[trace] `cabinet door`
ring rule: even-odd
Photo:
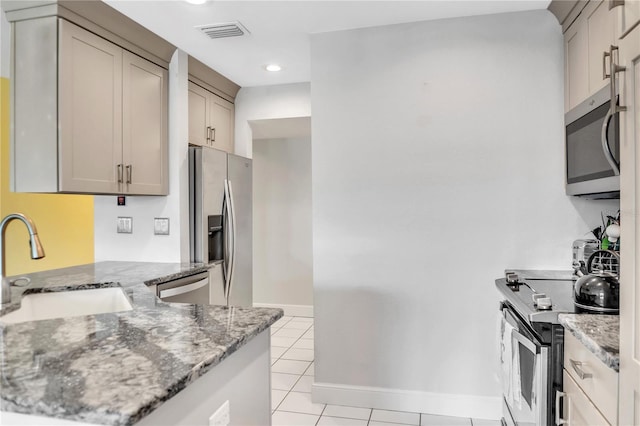
[[[231,102],[212,94],[210,95],[211,121],[211,135],[212,147],[231,153],[234,153],[234,142],[233,138],[234,130],[234,106]]]
[[[189,143],[194,145],[205,146],[210,146],[209,131],[207,127],[209,126],[209,107],[208,102],[209,92],[194,83],[189,82],[188,96],[189,108],[188,112],[189,118]]]
[[[117,166],[122,160],[122,49],[111,43],[63,20],[59,20],[59,160],[59,190],[63,192],[111,193],[118,192],[118,177]]]
[[[589,76],[587,71],[589,67],[588,54],[588,34],[585,20],[577,20],[567,31],[564,36],[565,44],[565,112],[571,109],[587,97],[589,93]]]
[[[566,370],[563,370],[563,385],[565,396],[563,400],[563,418],[568,426],[609,426],[609,424],[598,410],[571,377]]]
[[[621,39],[625,37],[638,25],[640,25],[640,0],[625,0],[624,4],[618,7],[619,13],[618,19],[619,25],[619,29],[618,33]]]
[[[638,212],[638,200],[640,200],[640,152],[638,148],[640,144],[640,26],[638,26],[619,42],[620,63],[627,69],[618,75],[620,86],[620,103],[628,108],[620,114],[621,135],[621,193],[620,206],[622,218],[620,292],[624,296],[620,298],[620,336],[619,425],[640,424],[640,328],[637,323],[640,316],[640,250],[638,250],[638,232],[640,228]]]
[[[593,94],[608,84],[609,80],[604,78],[603,73],[603,53],[609,50],[611,45],[615,43],[615,12],[608,10],[608,1],[594,1],[585,9],[586,19],[586,28],[588,40],[588,66],[589,94]]]
[[[136,55],[125,51],[123,57],[123,160],[124,194],[166,195],[168,191],[168,176],[167,101],[168,83],[166,70]]]

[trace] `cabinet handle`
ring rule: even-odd
[[[213,142],[217,141],[215,140],[216,138],[216,129],[214,128],[212,128],[212,142]]]
[[[131,165],[127,165],[126,167],[127,173],[127,179],[126,183],[129,184],[133,183],[132,182],[132,167]]]
[[[118,164],[117,166],[118,184],[122,184],[123,182],[123,177],[122,164]]]
[[[582,368],[582,362],[580,362],[570,359],[570,363],[573,369],[577,374],[581,380],[587,379],[592,377],[594,376],[590,373],[586,373]]]
[[[210,143],[211,139],[211,127],[209,126],[207,126],[207,135],[206,139],[207,143]]]
[[[611,45],[609,53],[610,59],[610,70],[609,75],[611,78],[610,87],[611,91],[611,95],[610,99],[611,101],[611,105],[610,110],[612,114],[623,111],[627,110],[626,106],[617,105],[617,83],[616,74],[625,71],[626,67],[617,64],[614,58],[614,52],[618,50],[618,46]]]
[[[561,398],[564,398],[566,395],[566,393],[560,391],[556,391],[555,402],[555,421],[556,425],[569,424],[568,419],[566,419],[562,418],[560,404]]]
[[[603,80],[609,78],[610,78],[610,74],[608,73],[607,72],[606,58],[611,56],[611,53],[606,51],[604,51],[603,54],[602,62],[603,68]]]

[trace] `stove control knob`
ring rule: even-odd
[[[532,298],[534,305],[537,305],[539,299],[543,298],[547,298],[547,295],[544,293],[534,293],[532,296]]]
[[[537,308],[540,310],[551,310],[552,308],[552,302],[550,297],[544,297],[537,299]]]

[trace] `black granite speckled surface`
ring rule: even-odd
[[[279,309],[249,308],[162,303],[146,286],[207,270],[205,265],[126,262],[103,262],[94,264],[30,274],[31,284],[23,288],[12,288],[12,304],[0,310],[0,315],[19,308],[20,296],[26,292],[37,292],[121,285],[134,306],[131,311],[30,322],[0,326],[0,410],[107,425],[132,425],[141,419],[271,325],[284,314]]]
[[[572,333],[584,346],[601,360],[610,368],[618,372],[619,370],[619,316],[615,315],[571,314],[559,314],[559,322],[564,326],[565,330]]]

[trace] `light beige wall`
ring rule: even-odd
[[[253,263],[254,269],[254,291],[253,296],[255,304],[296,305],[312,306],[313,302],[312,269],[311,188],[311,137],[300,138],[253,140],[253,177],[254,205],[253,215],[254,243]]]

